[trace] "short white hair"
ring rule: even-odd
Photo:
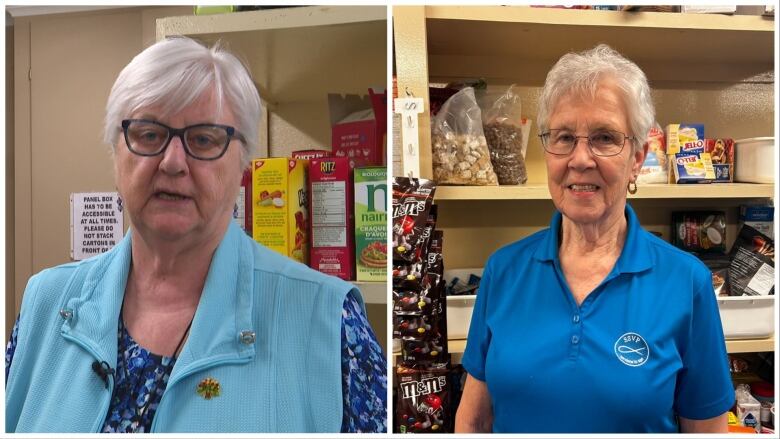
[[[632,132],[627,134],[635,136],[634,151],[640,149],[646,141],[648,132],[655,123],[655,111],[648,82],[645,74],[635,63],[629,60],[607,45],[601,44],[592,49],[577,53],[568,53],[561,57],[548,74],[540,97],[537,120],[541,132],[547,131],[550,116],[560,98],[572,94],[584,97],[595,97],[599,85],[605,80],[612,80],[622,92],[627,111],[629,126]]]
[[[250,159],[256,157],[258,149],[258,130],[261,108],[261,101],[248,69],[237,57],[228,51],[218,42],[210,48],[188,37],[173,37],[155,43],[136,56],[119,74],[112,88],[107,102],[104,130],[104,142],[116,148],[122,120],[142,109],[155,106],[161,108],[163,117],[180,112],[213,86],[218,107],[215,111],[220,112],[223,99],[227,102],[236,118],[238,131],[247,139],[242,152],[242,167],[246,167]]]

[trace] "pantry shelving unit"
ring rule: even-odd
[[[370,87],[385,87],[387,80],[387,8],[383,6],[306,6],[199,16],[183,16],[158,19],[156,23],[156,36],[158,40],[171,36],[184,35],[211,45],[218,41],[240,57],[250,69],[263,102],[263,109],[259,126],[260,157],[286,157],[294,150],[311,149],[331,149],[331,128],[327,95],[333,93],[365,95]],[[387,285],[383,282],[353,282],[360,290],[367,307],[368,317],[381,344],[386,345],[386,325]]]
[[[157,20],[156,36],[158,40],[175,35],[183,35],[211,44],[219,40],[238,55],[248,64],[264,103],[260,142],[263,156],[289,156],[290,151],[304,149],[330,149],[331,134],[327,93],[351,93],[365,95],[371,86],[385,87],[387,75],[386,70],[387,11],[385,6],[309,6],[198,16],[169,17]]]
[[[264,102],[260,133],[261,156],[288,156],[292,151],[300,149],[330,149],[331,137],[327,100],[328,92],[365,94],[370,86],[386,84],[386,8],[382,6],[310,6],[211,15],[170,17],[157,20],[157,40],[176,35],[186,36],[211,44],[219,41],[243,58],[250,68]],[[355,282],[368,304],[386,304],[386,283],[366,282]]]
[[[658,123],[704,123],[706,137],[744,138],[774,135],[774,20],[766,17],[644,12],[629,12],[498,6],[397,6],[393,8],[395,67],[398,89],[424,99],[425,111],[419,116],[419,177],[432,178],[429,84],[484,77],[491,92],[504,90],[511,84],[519,85],[524,115],[532,120],[532,133],[536,133],[535,118],[539,95],[548,71],[561,55],[606,43],[637,63],[645,72],[652,88]],[[548,226],[552,212],[542,147],[535,135],[530,136],[526,158],[528,183],[520,186],[486,187],[438,186],[435,199],[439,205],[438,226],[444,230],[444,256],[448,269],[481,267],[493,250]],[[671,212],[678,210],[725,210],[727,223],[726,242],[729,248],[737,234],[737,206],[774,200],[775,184],[732,183],[693,185],[640,185],[638,193],[628,198],[645,228],[669,239]],[[726,341],[729,352],[774,351],[774,336],[767,339]],[[456,363],[465,346],[465,340],[450,340],[450,350]]]
[[[376,282],[356,281],[352,282],[361,292],[364,302],[368,304],[387,304],[387,282]]]

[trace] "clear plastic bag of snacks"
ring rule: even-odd
[[[467,87],[457,93],[447,100],[432,122],[432,159],[434,178],[439,184],[464,185],[498,185],[498,180],[490,160],[488,148],[483,129],[481,111],[476,101],[473,88]]]
[[[518,185],[527,182],[525,158],[528,136],[524,130],[530,129],[529,121],[522,119],[519,89],[514,83],[501,95],[489,94],[481,99],[483,126],[492,164],[500,185]]]

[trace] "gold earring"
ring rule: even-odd
[[[636,194],[638,189],[635,180],[631,180],[628,184],[628,193],[634,195],[632,194]]]

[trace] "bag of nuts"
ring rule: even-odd
[[[491,164],[486,140],[483,132],[481,111],[477,104],[473,88],[466,87],[447,100],[433,121],[432,132],[432,159],[434,178],[439,184],[464,185],[498,185],[498,180]]]
[[[484,131],[490,154],[491,162],[496,173],[500,185],[513,185],[524,184],[527,180],[527,173],[525,163],[525,156],[530,123],[521,117],[521,103],[519,89],[513,84],[505,93],[497,97],[488,95],[481,100],[483,107],[482,112]]]

